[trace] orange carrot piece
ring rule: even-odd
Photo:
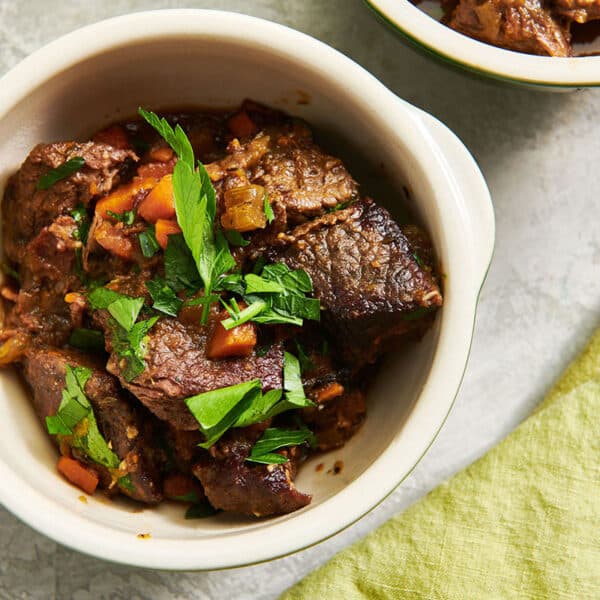
[[[150,223],[156,223],[159,219],[170,220],[174,218],[176,213],[175,209],[173,193],[172,175],[168,174],[161,178],[159,182],[142,201],[139,205],[137,211],[140,216]]]
[[[323,403],[342,395],[344,392],[344,387],[339,383],[334,381],[320,388],[316,392],[316,401],[319,403]]]
[[[158,243],[163,250],[166,249],[168,242],[168,236],[174,234],[181,233],[181,230],[177,222],[174,220],[157,219],[155,226],[155,236]]]
[[[131,147],[129,141],[128,136],[124,128],[117,125],[113,125],[98,132],[93,139],[95,142],[108,144],[118,149],[128,149]]]
[[[58,461],[57,466],[59,472],[70,482],[88,494],[92,495],[95,491],[99,482],[98,475],[76,460],[65,456],[61,456]]]
[[[217,324],[215,324],[212,334],[207,346],[206,354],[209,359],[216,360],[236,356],[247,356],[251,354],[257,342],[256,324],[250,322],[244,323],[229,330],[225,330],[220,321],[228,317],[228,314],[224,314]]]
[[[137,195],[146,190],[154,188],[157,184],[157,180],[153,178],[136,178],[130,183],[119,187],[114,191],[97,202],[95,212],[104,219],[113,219],[108,213],[108,211],[118,214],[133,209]]]
[[[245,111],[240,111],[229,118],[227,125],[232,134],[237,138],[241,138],[249,136],[259,131],[256,125]]]

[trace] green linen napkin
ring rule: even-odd
[[[584,352],[569,368],[537,410],[508,437],[481,459],[358,543],[337,555],[331,561],[284,594],[282,599],[402,599],[406,598],[487,599],[539,598],[600,599],[600,334],[599,330]]]

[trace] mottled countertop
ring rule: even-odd
[[[197,573],[168,573],[117,566],[73,552],[37,534],[0,507],[0,599],[33,598],[88,599],[109,598],[188,599],[273,598],[315,567],[413,502],[493,446],[527,416],[565,366],[583,346],[600,319],[600,245],[598,231],[600,212],[600,91],[554,94],[513,89],[475,80],[441,66],[407,48],[371,14],[359,0],[215,0],[211,1],[137,0],[53,0],[0,0],[0,75],[43,44],[82,25],[124,13],[156,8],[209,7],[245,12],[292,26],[331,44],[370,70],[397,94],[441,119],[463,139],[478,161],[489,184],[497,215],[497,242],[494,261],[482,293],[469,368],[453,412],[432,448],[404,484],[377,509],[347,530],[320,545],[268,564],[228,571]]]

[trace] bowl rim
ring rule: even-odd
[[[35,529],[66,546],[106,560],[140,567],[176,570],[221,569],[254,564],[290,554],[323,541],[354,523],[380,503],[409,475],[430,447],[449,415],[465,371],[472,338],[477,300],[491,260],[489,244],[493,244],[493,216],[489,194],[479,170],[463,145],[456,139],[464,154],[469,158],[474,177],[487,194],[483,201],[492,221],[484,254],[466,268],[462,303],[454,302],[455,319],[443,318],[452,305],[448,303],[441,316],[441,329],[447,333],[445,339],[455,338],[451,360],[447,360],[445,385],[448,390],[443,401],[437,401],[435,415],[428,415],[429,423],[405,473],[394,475],[394,448],[398,435],[368,468],[339,492],[309,510],[267,521],[262,528],[228,534],[239,539],[224,551],[210,545],[211,536],[193,539],[154,538],[141,541],[131,534],[91,520],[44,496],[20,476],[0,456],[0,501],[13,513]],[[144,42],[191,36],[245,41],[285,56],[292,64],[301,60],[312,72],[332,80],[337,72],[347,73],[344,86],[355,105],[374,114],[393,112],[394,124],[385,123],[397,138],[411,134],[411,149],[421,163],[430,165],[432,184],[448,186],[448,197],[455,197],[456,213],[463,215],[460,194],[449,165],[417,110],[397,97],[366,70],[336,50],[313,38],[282,25],[236,13],[196,9],[177,9],[134,13],[110,19],[78,29],[50,43],[26,58],[0,79],[4,94],[0,101],[0,121],[15,103],[64,70],[103,52]],[[431,373],[437,365],[437,386],[442,384],[439,342],[434,351],[431,370],[418,398],[432,397]],[[313,58],[298,59],[298,47]],[[286,532],[286,536],[271,535],[276,527]],[[253,558],[248,558],[248,544],[252,544]]]
[[[474,73],[483,74],[496,80],[550,88],[579,88],[600,86],[600,56],[566,57],[552,57],[532,55],[500,48],[471,38],[448,27],[437,21],[408,0],[363,0],[386,24],[414,44],[440,59]]]

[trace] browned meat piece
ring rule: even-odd
[[[388,211],[369,200],[363,200],[349,208],[332,213],[298,227],[282,239],[287,245],[281,249],[273,249],[270,258],[286,263],[291,269],[303,268],[312,278],[316,296],[320,299],[323,310],[323,321],[338,344],[344,356],[349,362],[361,364],[372,361],[387,340],[411,329],[419,310],[436,308],[442,304],[440,290],[429,270],[419,265],[405,236]]]
[[[74,233],[78,226],[71,217],[66,215],[59,217],[48,226],[44,228],[26,245],[19,271],[21,280],[21,286],[14,309],[10,316],[11,325],[25,329],[37,336],[38,341],[62,346],[66,342],[73,327],[80,326],[84,307],[77,304],[69,305],[64,301],[65,293],[81,287],[76,272],[76,248],[82,244],[75,240]]]
[[[235,139],[229,146],[227,156],[220,161],[207,166],[211,178],[220,192],[251,184],[261,185],[265,188],[274,210],[278,207],[285,210],[285,221],[293,225],[323,214],[340,203],[346,202],[357,197],[358,187],[340,160],[326,154],[307,137],[303,128],[299,134],[286,128],[282,132],[270,131],[266,134],[261,132],[247,143],[241,144]]]
[[[142,502],[153,504],[162,501],[161,486],[152,454],[152,439],[149,433],[149,417],[142,416],[140,408],[134,408],[119,387],[117,381],[90,358],[82,353],[46,347],[32,346],[26,353],[23,363],[23,374],[33,393],[33,404],[41,419],[55,414],[61,402],[62,391],[65,385],[66,366],[85,366],[93,369],[93,373],[86,385],[85,392],[92,406],[101,432],[119,458],[124,460],[130,470],[130,479],[134,490],[123,487],[119,488],[122,493]],[[104,468],[100,467],[104,472],[103,481],[111,480]]]
[[[197,422],[184,403],[183,399],[204,392],[259,378],[262,382],[264,391],[282,387],[283,349],[281,344],[273,344],[262,357],[254,353],[248,357],[217,360],[209,360],[206,356],[207,328],[191,324],[187,325],[173,318],[161,318],[148,334],[146,361],[147,366],[143,373],[129,383],[121,375],[118,356],[111,355],[107,367],[108,371],[119,377],[123,386],[130,391],[151,411],[159,418],[168,422],[176,429],[194,430],[198,428]],[[111,329],[101,317],[97,321],[105,328],[107,340],[110,344]]]
[[[568,19],[579,23],[585,23],[592,20],[600,19],[600,0],[553,0],[554,12]]]
[[[300,447],[292,447],[286,451],[291,460],[286,463],[275,465],[264,465],[246,462],[252,447],[263,431],[264,424],[247,428],[231,430],[212,447],[210,453],[205,455],[194,467],[194,472],[201,482],[208,500],[214,508],[260,517],[289,513],[309,504],[312,497],[298,491],[292,483],[296,473],[297,458],[304,453]]]
[[[542,0],[461,0],[447,22],[450,27],[464,34],[490,44],[512,50],[533,54],[565,57],[571,55],[570,40],[568,27],[553,17],[551,11]]]
[[[61,142],[52,144],[41,144],[35,147],[17,173],[10,179],[2,202],[4,247],[8,258],[14,262],[19,263],[26,245],[43,227],[47,226],[60,215],[66,214],[81,204],[87,206],[92,198],[106,193],[119,183],[122,174],[136,157],[134,153],[126,150],[120,150],[104,144],[92,143]],[[81,170],[58,182],[46,190],[35,190],[40,177],[50,170],[58,167],[70,159],[78,156],[83,157],[87,163]]]
[[[362,424],[366,416],[366,405],[364,395],[358,390],[352,390],[329,401],[324,402],[320,407],[303,409],[302,417],[317,437],[318,449],[322,451],[327,451],[344,445],[347,440],[351,438]]]

